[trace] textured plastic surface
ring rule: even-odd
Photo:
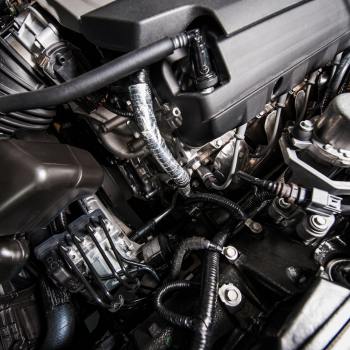
[[[303,299],[290,315],[276,336],[278,346],[268,346],[269,349],[288,350],[306,349],[310,350],[323,349],[346,349],[348,344],[349,334],[349,317],[350,305],[349,290],[341,286],[326,280],[320,279],[315,282]]]
[[[158,90],[161,96],[180,107],[184,120],[180,133],[183,140],[192,145],[200,145],[249,120],[262,110],[265,103],[270,100],[272,94],[278,95],[301,82],[306,74],[330,61],[336,53],[349,46],[350,32],[350,0],[344,0],[271,0],[267,1],[255,0],[194,0],[190,2],[185,0],[164,1],[146,0],[139,0],[136,5],[130,0],[118,0],[78,17],[79,29],[89,40],[102,47],[125,51],[147,44],[165,36],[173,35],[185,29],[197,18],[203,16],[211,17],[218,25],[222,32],[214,41],[212,45],[227,73],[227,79],[210,95],[202,95],[198,93],[181,93],[169,65],[165,62],[156,76]],[[63,0],[53,0],[49,3],[58,11]],[[64,26],[66,16],[62,15],[60,19]]]
[[[99,165],[88,152],[62,144],[57,143],[10,140],[0,140],[0,188],[0,236],[13,234],[19,232],[28,232],[44,226],[64,208],[73,201],[80,197],[94,193],[102,183],[103,177],[103,172]]]
[[[205,16],[212,17],[219,25],[226,35],[231,35],[268,18],[311,0],[270,0],[266,1],[256,0],[175,0],[171,1],[157,0],[138,0],[136,5],[133,0],[121,0],[115,1],[105,0],[101,2],[94,0],[39,0],[40,4],[58,19],[62,25],[79,30],[90,40],[99,46],[122,51],[128,51],[151,43],[167,36],[171,36],[186,29],[189,24],[198,17]],[[72,23],[73,17],[76,23]]]

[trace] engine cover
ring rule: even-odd
[[[145,45],[160,39],[183,31],[199,18],[206,22],[215,21],[217,29],[213,34],[211,45],[222,69],[220,83],[212,93],[204,95],[200,93],[181,91],[174,76],[171,66],[176,57],[164,63],[157,75],[159,79],[158,89],[161,96],[181,109],[183,117],[183,124],[180,130],[180,135],[185,142],[193,146],[201,145],[246,122],[257,115],[268,101],[301,82],[306,74],[326,64],[340,51],[348,45],[350,33],[348,24],[350,20],[349,2],[342,0],[273,0],[269,1],[253,0],[194,0],[190,2],[185,0],[165,1],[139,0],[136,7],[132,0],[107,1],[100,3],[83,0],[73,2],[65,0],[43,1],[38,1],[64,25],[81,32],[86,38],[100,47],[122,51],[128,51]],[[128,35],[117,35],[120,33],[128,33]]]

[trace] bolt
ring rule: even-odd
[[[201,185],[200,184],[199,181],[195,180],[192,182],[192,187],[197,188]]]
[[[245,224],[253,233],[257,233],[257,234],[262,232],[263,230],[263,228],[261,224],[252,220],[253,219],[248,218],[245,222]]]
[[[299,125],[300,129],[303,129],[301,130],[309,132],[313,130],[314,126],[313,127],[313,122],[309,120],[303,120],[305,121],[301,121]]]
[[[220,299],[224,304],[228,306],[235,307],[239,305],[241,303],[242,299],[242,295],[240,291],[236,286],[231,283],[227,284],[223,284],[219,289],[219,295]]]
[[[328,228],[328,222],[327,217],[320,215],[311,215],[309,219],[309,221],[311,225],[314,229],[322,231]]]
[[[174,107],[172,110],[172,112],[173,116],[177,117],[181,116],[181,112],[179,108],[178,107]]]
[[[315,219],[315,223],[319,225],[326,225],[327,223],[327,221],[325,217],[321,216],[317,216],[313,219]]]
[[[223,253],[226,258],[231,261],[235,261],[238,258],[239,254],[238,250],[234,247],[232,246],[228,246],[223,248]]]
[[[221,139],[219,139],[215,141],[215,147],[220,148],[221,147],[223,143]]]
[[[239,295],[236,290],[230,289],[226,291],[226,294],[225,294],[228,301],[232,302],[236,301],[239,297]]]
[[[260,223],[256,222],[255,221],[252,225],[252,227],[251,227],[254,233],[258,233],[262,232],[262,225]]]

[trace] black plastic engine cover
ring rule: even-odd
[[[0,236],[15,234],[15,233],[32,231],[44,226],[62,210],[73,201],[83,196],[95,193],[103,181],[103,172],[100,166],[87,151],[57,143],[24,141],[9,139],[0,141]]]
[[[113,1],[104,6],[99,6],[97,1],[77,0],[71,8],[63,0],[39,0],[64,25],[79,31],[89,40],[101,47],[122,51],[128,51],[155,41],[166,36],[171,36],[188,28],[200,16],[204,22],[209,18],[216,23],[218,28],[212,45],[225,77],[213,93],[205,95],[180,91],[169,65],[164,63],[159,74],[158,91],[162,97],[180,108],[183,116],[183,125],[180,131],[182,139],[190,145],[200,145],[217,137],[252,118],[261,111],[272,95],[278,95],[288,90],[301,82],[307,73],[322,66],[331,60],[336,53],[349,46],[350,30],[350,0],[186,0],[165,1],[161,0],[123,0]]]

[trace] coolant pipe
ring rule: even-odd
[[[163,170],[165,171],[174,182],[179,189],[180,193],[186,196],[188,196],[190,192],[190,177],[186,170],[184,170],[172,154],[160,133],[154,112],[152,98],[150,88],[146,80],[145,74],[142,70],[137,76],[137,82],[129,87],[129,93],[135,117],[135,121],[146,144],[150,152]]]
[[[62,289],[59,289],[55,287],[51,287],[46,281],[42,281],[40,287],[46,315],[47,327],[46,334],[40,347],[40,350],[60,350],[72,348],[76,326],[76,320],[75,311],[69,293]]]

